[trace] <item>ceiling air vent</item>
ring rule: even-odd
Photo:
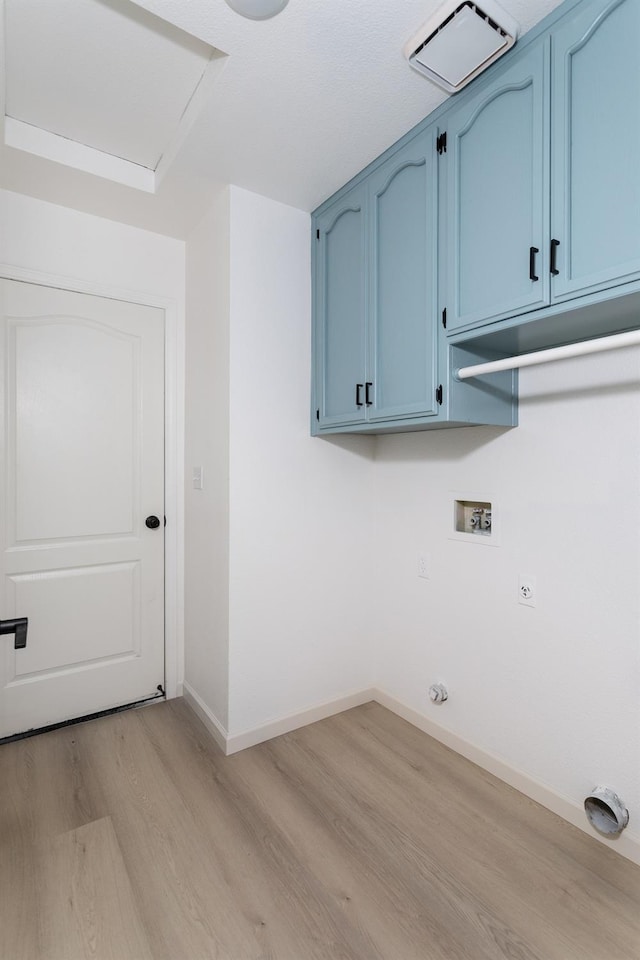
[[[509,49],[516,41],[519,30],[518,23],[493,0],[483,0],[479,3],[448,0],[405,46],[404,53],[412,67],[449,92],[454,93],[461,89]]]

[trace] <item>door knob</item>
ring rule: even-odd
[[[160,525],[160,521],[158,517],[154,515],[151,515],[146,518],[145,522],[146,526],[150,529],[157,529]]]
[[[28,618],[20,618],[14,619],[0,620],[0,635],[15,634],[14,649],[21,649],[26,648],[28,623]]]

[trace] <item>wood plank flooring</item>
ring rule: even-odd
[[[374,703],[365,705],[225,759],[185,702],[177,700],[108,717],[0,747],[0,960],[508,960],[640,960],[640,869]]]
[[[151,960],[152,956],[144,928],[140,919],[119,844],[110,818],[102,818],[45,842],[41,860],[43,873],[40,900],[41,953],[52,960],[64,960],[68,957],[100,956],[118,960],[122,957],[133,957]]]

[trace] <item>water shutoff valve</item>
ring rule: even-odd
[[[436,704],[445,702],[448,698],[448,691],[444,684],[440,683],[435,683],[430,686],[429,691],[429,696],[431,701]]]
[[[483,510],[478,508],[472,510],[470,522],[470,526],[473,531],[481,529],[482,524],[482,520]]]
[[[454,530],[458,533],[469,535],[478,535],[489,538],[492,536],[493,522],[493,505],[491,501],[487,501],[460,499],[454,499]]]

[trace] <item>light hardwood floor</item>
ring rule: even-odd
[[[174,701],[71,727],[0,747],[0,957],[4,960],[461,960],[636,960],[640,957],[640,869],[377,705],[368,704],[225,759],[184,702]]]

